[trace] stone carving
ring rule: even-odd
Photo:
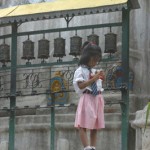
[[[134,149],[139,150],[150,150],[150,126],[149,121],[150,123],[150,116],[148,119],[148,126],[145,131],[145,123],[146,117],[147,105],[144,109],[136,112],[136,116],[135,120],[131,123],[132,127],[136,130],[136,148]]]

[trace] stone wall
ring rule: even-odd
[[[137,10],[135,10],[131,12],[130,27],[130,38],[131,36],[130,45],[130,65],[132,69],[133,69],[135,74],[134,91],[138,96],[143,95],[141,96],[146,96],[142,99],[145,101],[145,100],[150,98],[150,94],[149,96],[150,90],[150,86],[149,82],[150,70],[149,64],[150,64],[150,27],[149,29],[150,23],[150,16],[149,18],[150,10],[150,1],[148,0],[144,0],[146,1],[139,0],[141,8]]]
[[[26,150],[30,149],[31,150],[46,150],[50,149],[50,121],[51,123],[50,116],[50,109],[44,109],[38,108],[30,112],[30,115],[28,110],[18,113],[17,112],[16,123],[15,146],[15,150],[20,150],[18,149]],[[55,125],[56,125],[55,130],[55,150],[58,150],[60,147],[60,150],[64,150],[64,146],[67,150],[74,150],[78,149],[80,150],[84,149],[79,138],[78,130],[74,128],[74,122],[76,106],[69,106],[71,107],[61,108],[56,108]],[[105,129],[99,131],[98,134],[97,150],[104,150],[108,149],[120,150],[121,148],[121,114],[119,113],[105,113],[106,127]],[[0,146],[9,146],[7,145],[8,139],[8,118],[7,116],[5,117],[0,117],[0,141],[1,145]],[[133,146],[132,144],[129,150],[133,150]],[[133,139],[133,135],[129,137],[131,138],[129,139]]]

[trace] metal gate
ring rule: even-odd
[[[61,31],[65,32],[75,30],[95,29],[115,27],[122,27],[122,52],[121,57],[123,72],[123,77],[122,82],[119,88],[115,88],[114,90],[120,90],[122,95],[122,100],[118,102],[121,106],[122,114],[122,125],[121,129],[122,133],[122,150],[127,150],[128,144],[129,107],[129,47],[129,22],[130,10],[134,9],[139,7],[138,2],[130,0],[123,2],[118,1],[118,4],[103,4],[99,7],[93,7],[85,9],[80,8],[76,10],[71,9],[69,10],[65,10],[53,12],[48,12],[44,13],[39,11],[38,14],[16,15],[9,17],[5,16],[1,16],[1,27],[10,26],[13,33],[0,36],[0,40],[1,39],[11,38],[11,67],[4,66],[0,68],[0,73],[6,72],[8,71],[10,75],[10,91],[3,94],[0,98],[10,98],[10,107],[7,111],[9,110],[10,114],[9,129],[9,150],[14,150],[15,144],[15,121],[16,101],[16,97],[22,95],[22,96],[40,94],[46,94],[50,95],[51,101],[49,107],[51,110],[51,143],[50,150],[54,150],[55,124],[55,111],[56,95],[59,93],[65,93],[73,91],[69,87],[69,86],[65,88],[58,91],[52,91],[46,87],[42,87],[40,80],[39,81],[40,76],[40,72],[35,72],[36,68],[43,67],[44,71],[50,72],[48,79],[51,79],[52,70],[47,68],[51,68],[55,66],[65,66],[67,69],[62,72],[64,76],[66,74],[70,75],[66,79],[68,84],[70,84],[72,78],[73,70],[70,66],[77,67],[77,60],[69,61],[63,61],[59,60],[58,62],[46,63],[32,64],[28,63],[25,65],[17,65],[17,38],[20,36],[34,35],[48,33],[61,32]],[[101,24],[96,24],[80,26],[69,27],[69,23],[75,16],[82,15],[92,14],[104,12],[114,12],[117,11],[122,11],[122,21],[118,22]],[[34,31],[18,32],[18,26],[25,22],[38,20],[51,19],[50,15],[53,18],[65,17],[67,24],[67,28],[60,28]],[[25,85],[23,89],[27,88],[28,86],[32,86],[30,93],[23,94],[21,90],[17,91],[17,76],[20,74],[24,75],[24,79],[21,81],[25,81]],[[19,73],[23,69],[28,69],[32,71],[27,73]],[[41,93],[35,90],[37,87],[45,89]],[[103,59],[103,62],[111,61],[114,59],[111,57],[108,59]],[[104,88],[107,90],[111,90],[113,89],[107,86]],[[30,78],[35,81],[29,82]],[[42,7],[43,3],[37,5]],[[3,76],[0,77],[3,78]]]

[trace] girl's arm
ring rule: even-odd
[[[90,85],[94,82],[98,80],[100,75],[100,72],[97,72],[92,78],[87,81],[82,82],[78,82],[78,87],[81,89],[83,89]]]

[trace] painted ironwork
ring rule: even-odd
[[[55,98],[56,94],[64,92],[65,91],[56,91],[52,92],[50,88],[46,90],[42,85],[44,81],[52,79],[52,71],[49,72],[49,77],[44,79],[41,78],[41,73],[35,72],[24,73],[22,74],[20,73],[17,79],[17,71],[22,68],[27,68],[40,67],[42,66],[47,68],[56,65],[62,65],[78,63],[76,62],[78,61],[50,63],[37,64],[17,65],[17,37],[20,36],[40,34],[55,32],[77,30],[81,30],[86,29],[110,27],[115,26],[122,26],[122,66],[123,70],[122,79],[122,84],[119,85],[119,88],[115,88],[115,90],[121,90],[122,96],[122,101],[118,102],[121,106],[122,110],[122,141],[121,150],[127,150],[128,144],[128,132],[129,110],[129,52],[129,18],[130,12],[129,7],[133,8],[133,0],[128,1],[123,4],[118,4],[111,6],[106,6],[95,8],[90,8],[78,10],[71,10],[67,13],[64,11],[52,12],[50,13],[42,12],[37,15],[34,11],[34,14],[25,16],[19,15],[18,16],[18,12],[25,12],[23,10],[19,11],[19,7],[24,8],[19,5],[18,10],[16,7],[3,10],[3,13],[0,13],[1,15],[0,26],[11,25],[12,27],[12,33],[7,35],[0,36],[0,39],[11,37],[12,38],[11,59],[11,67],[6,67],[0,68],[0,71],[10,70],[10,93],[6,93],[2,98],[6,96],[10,98],[10,109],[9,132],[9,150],[15,150],[15,116],[16,100],[16,96],[22,96],[38,94],[45,94],[49,93],[51,96],[51,124],[50,128],[51,132],[50,150],[55,150]],[[17,33],[17,23],[29,21],[34,20],[41,20],[54,18],[71,17],[81,15],[100,13],[103,12],[118,11],[118,10],[122,11],[122,23],[110,23],[98,25],[92,25],[62,28],[57,29],[53,29],[34,31],[27,32]],[[73,84],[71,83],[73,75],[73,71],[70,71],[70,67],[67,71],[62,71],[63,77],[66,81],[69,88]],[[17,91],[17,86],[20,81],[24,85],[21,91]],[[0,79],[0,86],[2,90],[6,90],[4,89],[3,84]],[[43,87],[43,93],[37,90]],[[66,88],[66,93],[72,90]],[[24,93],[25,88],[29,90]],[[107,90],[107,82],[105,83],[106,88]],[[23,75],[22,79],[18,78]],[[134,0],[136,4],[137,0]],[[109,66],[106,64],[106,68]],[[58,69],[54,70],[58,72]],[[112,88],[108,88],[109,89],[113,90]],[[108,61],[106,59],[104,62]],[[137,4],[135,8],[139,6],[137,6]],[[93,2],[95,1],[90,1]],[[7,13],[7,18],[6,16]]]
[[[117,27],[121,26],[120,27],[122,26],[122,22],[117,22],[113,23],[107,23],[103,24],[89,25],[80,26],[70,27],[62,28],[48,29],[46,30],[42,29],[44,30],[31,31],[21,32],[17,33],[18,38],[20,36],[34,35],[38,34],[51,33],[60,32],[60,31],[62,32],[76,30],[92,29],[102,28],[113,27]],[[0,36],[0,39],[8,38],[12,37],[12,34],[8,34]]]
[[[16,96],[34,95],[41,94],[46,94],[46,90],[48,90],[54,92],[63,90],[66,91],[73,90],[73,77],[75,69],[78,67],[78,61],[72,61],[72,65],[70,62],[62,64],[59,63],[50,67],[48,66],[50,65],[44,66],[40,69],[40,71],[38,66],[30,68],[28,65],[23,68],[17,68],[17,72],[16,79],[17,77],[16,84]],[[103,86],[105,90],[119,90],[122,85],[123,81],[123,70],[121,60],[120,62],[118,58],[114,59],[113,56],[111,60],[111,58],[104,60],[106,61],[102,60],[96,67],[97,69],[101,69],[101,68],[105,71],[106,77],[105,81],[103,81]],[[10,85],[10,79],[11,73],[8,68],[4,73],[2,69],[0,72],[1,84],[0,98],[6,96],[4,97],[8,97],[9,94],[10,96],[10,88],[8,88]],[[130,77],[129,86],[129,90],[132,90],[133,86],[134,74],[130,69],[129,74],[130,72],[129,79]],[[57,87],[52,90],[53,89],[50,90],[51,85],[50,87],[51,82],[54,82],[57,86],[56,81],[59,82],[66,82],[60,85],[58,90],[54,90],[58,88]],[[62,100],[62,101],[67,102],[66,100]],[[58,105],[59,101],[57,101]]]
[[[12,25],[12,39],[11,56],[11,77],[10,94],[10,109],[11,113],[10,111],[9,127],[9,145],[8,149],[10,150],[14,150],[15,148],[15,111],[14,109],[16,105],[16,94],[15,96],[16,92],[16,73],[17,57],[17,24],[15,23],[13,24]]]
[[[125,104],[121,105],[122,111],[122,137],[122,148],[120,149],[125,150],[129,149],[128,148],[128,139],[129,117],[129,88],[128,90],[129,84],[129,25],[130,11],[129,9],[127,10],[124,9],[122,13],[122,18],[123,22],[122,31],[123,35],[122,33],[122,58],[123,76],[123,84],[121,92],[122,92],[122,99],[124,103]]]
[[[25,82],[24,88],[26,88],[24,89],[28,88],[26,89],[31,88],[33,89],[37,87],[42,87],[42,85],[40,85],[39,77],[40,73],[24,73],[23,75]]]

